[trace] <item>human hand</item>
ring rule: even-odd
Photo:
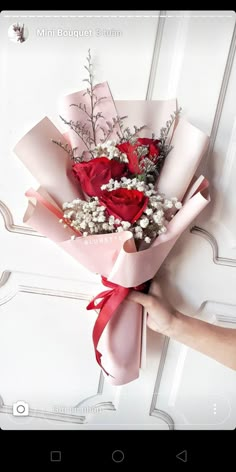
[[[170,330],[176,315],[176,310],[172,306],[163,296],[162,290],[160,284],[155,280],[153,280],[148,294],[147,294],[133,290],[128,296],[127,298],[132,301],[139,303],[145,307],[148,313],[147,322],[148,327],[153,330],[159,332],[168,336],[168,333]]]
[[[132,290],[128,296],[128,300],[138,303],[144,306],[148,313],[147,324],[152,330],[157,331],[207,356],[236,371],[236,329],[230,328],[226,328],[209,323],[192,316],[188,316],[174,309],[164,296],[160,283],[154,280],[151,285],[149,294],[146,294]]]

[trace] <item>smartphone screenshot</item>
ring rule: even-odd
[[[113,11],[59,10],[2,10],[0,14],[0,357],[0,427],[4,435],[9,431],[166,431],[233,431],[236,426],[236,238],[235,213],[236,143],[236,15],[234,11],[172,10]],[[126,462],[126,452],[118,444],[110,454],[113,462]],[[188,462],[188,449],[183,444],[174,454],[177,462]],[[56,447],[49,452],[51,462],[62,462],[61,449]]]

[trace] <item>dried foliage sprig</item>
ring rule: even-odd
[[[93,143],[95,147],[97,144],[96,132],[96,128],[97,120],[101,117],[101,113],[99,113],[95,114],[95,108],[97,105],[99,103],[107,97],[100,97],[100,99],[98,99],[95,93],[95,89],[93,79],[94,81],[93,67],[92,65],[90,49],[88,51],[87,61],[87,65],[84,66],[87,71],[89,75],[89,78],[83,80],[88,82],[89,86],[84,94],[84,95],[88,94],[90,98],[90,104],[91,108],[88,120],[91,123],[93,136]]]
[[[104,143],[108,140],[109,140],[117,125],[121,128],[120,129],[122,128],[122,124],[124,119],[128,117],[126,116],[121,117],[117,116],[112,119],[112,122],[106,121],[107,129],[106,129],[102,126],[100,126],[100,128],[103,133],[103,137],[101,140],[102,143]],[[119,132],[117,132],[117,136],[119,137]]]
[[[60,141],[59,141],[52,139],[52,143],[56,144],[61,148],[68,154],[70,158],[76,162],[80,162],[80,158],[79,160],[75,155],[75,153],[77,149],[77,147],[71,149],[68,143],[64,144]]]
[[[177,109],[173,114],[172,113],[170,118],[171,119],[166,122],[166,126],[161,128],[160,133],[159,143],[160,153],[155,171],[156,175],[154,176],[157,177],[160,173],[162,168],[165,160],[167,156],[173,148],[171,144],[171,139],[167,141],[169,137],[169,133],[174,123],[178,118],[182,110],[181,108],[177,108]],[[155,138],[154,133],[152,136],[153,140]]]
[[[97,108],[103,100],[108,98],[104,96],[98,97],[96,93],[96,85],[94,85],[94,77],[90,49],[86,58],[87,62],[84,67],[88,73],[88,78],[83,79],[83,81],[87,82],[88,86],[83,96],[89,95],[89,106],[85,103],[72,103],[70,106],[76,107],[85,114],[86,119],[82,121],[68,121],[60,115],[61,120],[74,131],[84,144],[88,153],[90,154],[91,158],[94,158],[94,150],[97,145],[97,135],[99,131],[102,135],[99,140],[102,144],[108,141],[116,129],[118,129],[117,134],[118,138],[123,142],[127,140],[131,142],[135,141],[139,132],[145,127],[143,126],[139,128],[135,126],[133,134],[128,127],[124,129],[123,121],[128,116],[116,116],[112,118],[112,121],[107,121],[106,117]],[[55,140],[51,141],[63,148],[75,162],[81,162],[83,159],[83,152],[82,156],[76,156],[77,147],[72,151],[61,143]]]
[[[162,154],[166,155],[164,156],[166,157],[173,147],[172,145],[171,147],[171,140],[168,144],[167,140],[169,136],[169,133],[171,129],[173,124],[180,114],[182,109],[181,108],[177,108],[177,110],[172,114],[171,115],[171,119],[166,122],[166,126],[161,128],[160,133],[160,141],[159,146]]]
[[[121,143],[124,142],[130,142],[131,144],[135,144],[136,141],[139,136],[139,133],[144,129],[148,127],[145,125],[138,127],[134,125],[134,131],[132,132],[129,127],[125,127],[127,128],[123,129],[122,125],[121,128],[122,133],[120,135],[119,131],[117,134],[120,139]],[[127,116],[126,116],[121,119],[127,118]]]

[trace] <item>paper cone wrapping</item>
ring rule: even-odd
[[[197,168],[207,147],[209,138],[201,131],[183,119],[180,119],[175,127],[172,138],[173,149],[166,158],[157,186],[159,191],[169,197],[176,197],[183,202],[183,206],[169,223],[166,232],[157,238],[149,248],[138,252],[131,232],[127,232],[80,237],[72,240],[73,230],[58,223],[58,216],[38,200],[30,199],[24,218],[24,222],[52,240],[90,271],[103,275],[110,281],[125,287],[134,287],[153,278],[181,234],[205,207],[209,201],[206,180],[201,176],[191,185]],[[72,200],[83,195],[78,183],[74,179],[71,170],[71,162],[66,153],[50,140],[54,139],[66,143],[65,137],[53,124],[47,116],[25,135],[16,146],[14,151],[40,184],[39,194],[60,211],[63,202]],[[102,366],[113,375],[107,378],[113,385],[121,385],[136,379],[139,375],[142,333],[142,306],[129,301],[124,301],[116,312],[105,329],[98,348],[102,354]],[[107,98],[101,105],[101,111],[111,122],[113,115],[128,115],[128,126],[147,124],[148,128],[143,135],[150,136],[153,131],[158,138],[160,131],[176,108],[176,100],[158,101],[113,101],[107,83],[102,83],[97,89],[98,96]],[[76,107],[70,107],[72,103],[79,103],[83,101],[83,91],[65,97],[60,104],[61,114],[67,120],[80,121],[82,112]],[[66,136],[72,148],[77,147],[79,153],[85,150],[79,139],[71,130]]]

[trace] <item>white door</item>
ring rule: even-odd
[[[210,180],[212,202],[194,224],[181,238],[161,269],[166,290],[178,309],[210,321],[232,327],[236,321],[235,268],[236,235],[233,184],[236,173],[235,159],[236,151],[236,66],[235,51],[236,45],[235,16],[233,12],[147,12],[131,12],[63,12],[63,17],[55,12],[24,13],[11,11],[0,14],[0,98],[1,102],[0,155],[0,410],[0,428],[60,428],[74,429],[109,428],[179,429],[190,428],[234,428],[236,417],[235,391],[236,387],[236,373],[201,355],[150,330],[147,337],[147,366],[138,380],[122,387],[113,387],[105,381],[94,359],[91,335],[95,314],[86,312],[87,301],[101,289],[99,279],[79,265],[50,241],[23,225],[22,218],[26,204],[24,191],[37,183],[14,155],[12,149],[17,141],[38,121],[46,115],[60,128],[57,105],[59,97],[82,88],[84,58],[89,47],[93,55],[97,81],[108,81],[115,99],[161,99],[177,97],[187,119],[211,136],[210,152],[200,168]],[[8,36],[8,27],[17,22],[24,23],[28,37],[25,42],[16,44]],[[29,403],[29,416],[13,416],[13,404],[19,400]]]

